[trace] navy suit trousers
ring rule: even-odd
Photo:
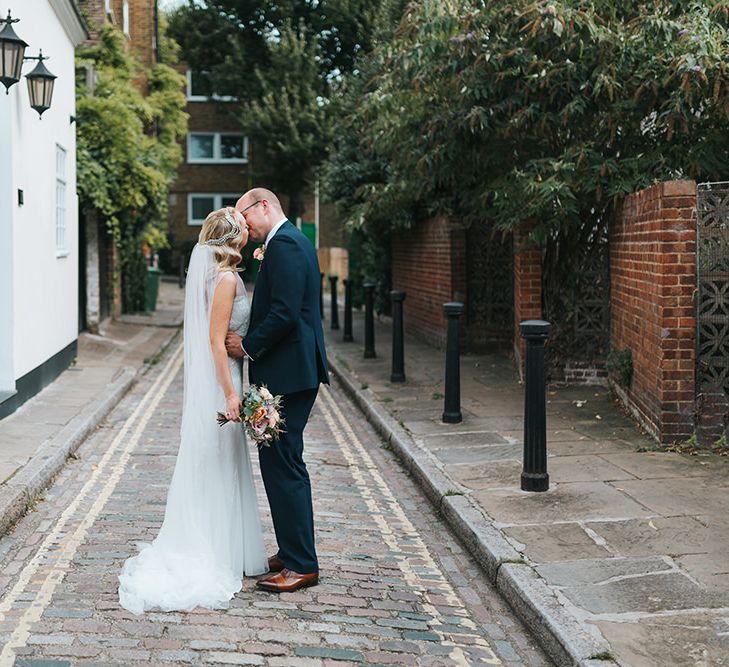
[[[318,572],[318,563],[315,548],[313,515],[310,479],[303,458],[303,431],[317,396],[318,388],[283,395],[282,413],[285,420],[285,432],[269,447],[263,446],[259,448],[259,457],[262,476],[270,507],[279,550],[278,554],[287,568],[298,573]]]

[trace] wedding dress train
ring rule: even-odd
[[[168,495],[164,521],[159,533],[151,544],[140,544],[140,553],[126,561],[119,577],[119,598],[121,606],[137,614],[150,610],[190,610],[196,607],[225,608],[232,597],[241,589],[243,576],[258,575],[268,570],[248,445],[241,424],[230,423],[220,428],[214,415],[226,405],[223,393],[216,379],[209,341],[209,309],[219,277],[210,247],[197,245],[193,252],[188,273],[185,304],[185,392],[179,451]],[[240,280],[231,315],[230,330],[244,336],[249,322],[251,308]],[[229,359],[234,386],[242,393],[242,361]]]

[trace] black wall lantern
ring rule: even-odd
[[[41,50],[37,58],[38,62],[36,66],[30,73],[26,75],[31,106],[41,117],[44,111],[50,108],[56,76],[49,72],[49,71],[42,62],[48,58],[43,57]]]
[[[49,58],[42,56],[42,50],[36,57],[25,57],[26,42],[19,38],[11,26],[20,19],[13,19],[9,9],[7,18],[0,20],[5,25],[0,34],[0,80],[5,86],[7,95],[10,87],[19,81],[23,60],[37,60],[38,62],[35,68],[26,76],[31,107],[42,116],[43,112],[50,108],[56,76],[47,69],[43,62]]]
[[[28,44],[17,36],[11,24],[18,22],[20,19],[12,19],[10,10],[8,10],[8,14],[6,19],[0,19],[0,23],[6,23],[0,34],[0,81],[6,86],[6,94],[8,94],[11,86],[19,81],[21,74],[21,70],[24,58],[24,53]]]

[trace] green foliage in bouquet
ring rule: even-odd
[[[259,446],[270,446],[272,442],[278,439],[283,431],[285,421],[280,413],[284,397],[280,395],[273,396],[265,385],[259,386],[251,385],[242,397],[240,404],[240,414],[247,436],[253,440]],[[222,427],[230,421],[223,412],[217,412],[217,423]]]

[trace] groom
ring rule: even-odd
[[[249,358],[249,379],[252,384],[265,384],[274,395],[282,394],[285,431],[270,447],[259,447],[260,468],[270,506],[279,551],[268,560],[270,574],[257,582],[258,587],[275,592],[287,592],[318,584],[318,563],[315,548],[310,479],[303,458],[303,431],[316,398],[319,384],[329,382],[320,310],[321,277],[317,257],[310,241],[287,219],[275,194],[263,188],[256,188],[244,194],[235,206],[245,219],[251,241],[264,243],[252,302],[250,326],[244,338],[232,333],[227,334],[226,346],[230,356]]]

